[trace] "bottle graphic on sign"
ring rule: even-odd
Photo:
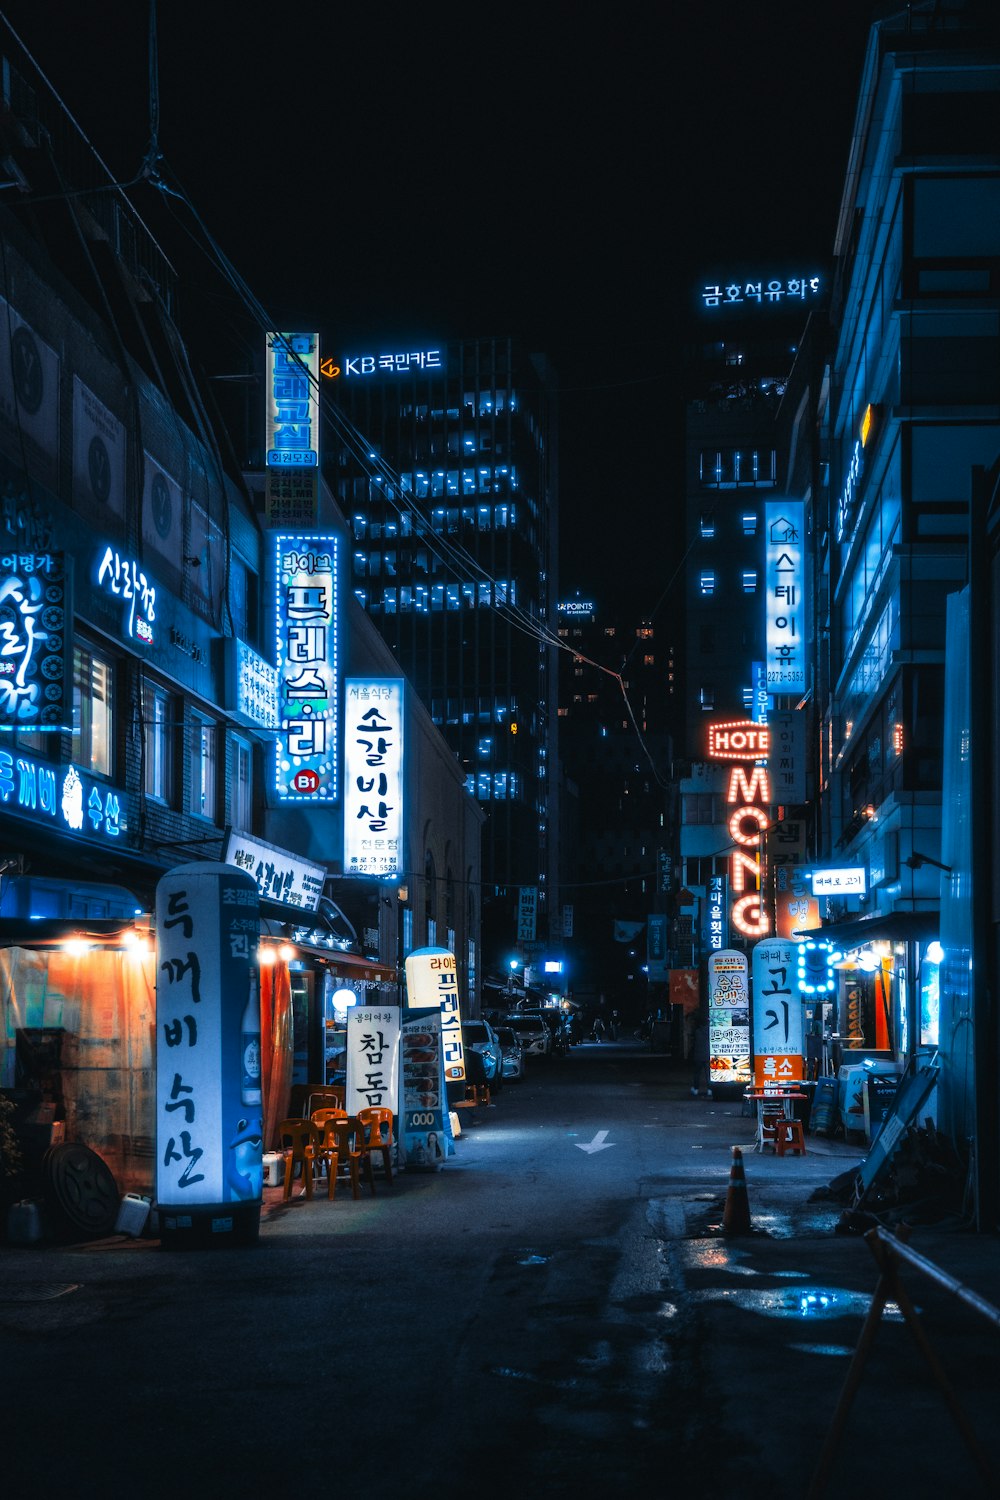
[[[260,1005],[255,986],[252,982],[241,1022],[241,1100],[244,1105],[260,1105],[262,1101],[261,1076],[261,1050]]]

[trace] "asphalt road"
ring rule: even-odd
[[[373,1197],[282,1201],[269,1189],[259,1244],[253,1248],[167,1253],[151,1240],[0,1249],[0,1366],[5,1387],[4,1494],[164,1498],[191,1490],[217,1497],[331,1492],[339,1500],[446,1500],[457,1494],[572,1497],[667,1493],[682,1482],[704,1494],[802,1495],[875,1280],[866,1247],[832,1236],[838,1205],[809,1205],[810,1192],[852,1163],[812,1151],[803,1159],[745,1158],[755,1223],[752,1241],[728,1242],[719,1233],[734,1143],[750,1147],[753,1127],[737,1103],[690,1099],[684,1078],[638,1045],[583,1046],[503,1090],[495,1108],[478,1110],[441,1173],[401,1173]],[[823,1258],[827,1283],[835,1265],[845,1316],[832,1328],[790,1327],[771,1315],[791,1290],[795,1301]]]

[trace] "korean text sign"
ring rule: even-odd
[[[349,1114],[366,1107],[388,1107],[396,1114],[398,1110],[399,1047],[400,1043],[400,1009],[395,1006],[369,1006],[355,1005],[347,1010],[346,1105]]]
[[[753,1001],[754,1081],[759,1087],[800,1080],[803,1075],[803,1004],[796,977],[797,946],[790,942],[766,939],[755,944],[752,955]]]
[[[276,751],[276,792],[281,800],[323,804],[338,800],[339,716],[339,542],[337,536],[303,532],[277,534],[275,611],[279,733]]]
[[[65,556],[62,552],[41,553],[11,550],[0,557],[0,727],[56,731],[71,723],[67,666],[67,625],[72,623],[72,607],[68,595]]]
[[[403,679],[369,679],[347,678],[345,682],[344,763],[344,873],[381,876],[399,873],[401,865],[403,798]]]
[[[465,1074],[456,962],[454,954],[445,949],[429,947],[415,950],[405,960],[407,1006],[411,1009],[433,1007],[441,1012],[441,1039],[446,1080],[461,1081]]]
[[[157,1200],[163,1213],[185,1217],[195,1210],[261,1199],[263,1119],[260,1060],[260,1011],[255,960],[259,926],[258,893],[252,878],[228,865],[206,862],[179,866],[159,880],[156,893],[157,976],[156,999]]]
[[[266,466],[287,469],[317,469],[319,464],[319,335],[312,333],[269,333],[266,339],[266,443]]]
[[[784,499],[765,504],[765,563],[767,687],[771,694],[800,694],[806,691],[806,601],[805,578],[805,508],[803,502]]]
[[[748,963],[745,954],[736,949],[722,949],[709,954],[707,962],[708,974],[710,1073],[710,1083],[748,1083],[750,1079],[750,1032]]]

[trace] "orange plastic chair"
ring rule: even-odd
[[[356,1139],[356,1146],[365,1164],[366,1175],[373,1195],[375,1190],[372,1156],[373,1152],[381,1152],[385,1179],[391,1186],[392,1180],[391,1158],[393,1127],[393,1111],[387,1107],[366,1107],[357,1111],[358,1129]]]
[[[296,1118],[283,1120],[278,1127],[278,1147],[285,1155],[285,1166],[283,1199],[288,1200],[291,1195],[292,1183],[296,1164],[301,1164],[303,1182],[306,1199],[311,1199],[313,1195],[313,1170],[320,1139],[319,1131],[313,1121]]]
[[[321,1135],[316,1155],[317,1163],[325,1166],[328,1180],[328,1199],[333,1199],[341,1160],[345,1163],[351,1179],[352,1195],[356,1200],[360,1195],[359,1174],[360,1150],[352,1143],[346,1127],[349,1117],[346,1110],[328,1107],[314,1111],[311,1118]]]

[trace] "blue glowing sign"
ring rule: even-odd
[[[97,584],[128,604],[125,623],[128,636],[147,645],[153,645],[156,590],[134,559],[125,558],[109,544],[104,550],[97,571]]]
[[[743,307],[753,302],[760,306],[767,302],[773,309],[786,299],[790,302],[813,303],[821,296],[822,280],[819,275],[809,277],[801,276],[789,279],[760,277],[755,280],[733,279],[723,286],[721,282],[703,287],[701,298],[704,309]]]
[[[342,372],[345,377],[393,374],[406,374],[416,371],[441,371],[444,367],[440,348],[411,352],[389,352],[348,357],[343,360]]]
[[[768,690],[773,693],[801,694],[806,690],[805,508],[802,501],[783,500],[765,502],[766,661]]]
[[[270,333],[266,340],[267,442],[266,467],[294,469],[316,469],[319,463],[319,334],[289,333]]]
[[[276,791],[280,800],[330,803],[338,798],[338,751],[339,645],[338,632],[339,542],[337,536],[303,532],[276,535],[276,649],[279,733],[276,757]]]
[[[801,993],[808,995],[823,995],[834,992],[837,982],[837,975],[833,966],[835,962],[843,958],[843,953],[829,941],[808,939],[799,943],[797,961],[798,988]]]
[[[69,724],[66,636],[68,603],[64,553],[13,552],[0,557],[0,728],[57,731]]]
[[[49,822],[73,832],[94,838],[116,840],[125,827],[119,793],[72,765],[65,767],[50,764],[0,749],[0,803],[7,810],[24,815],[39,823]]]

